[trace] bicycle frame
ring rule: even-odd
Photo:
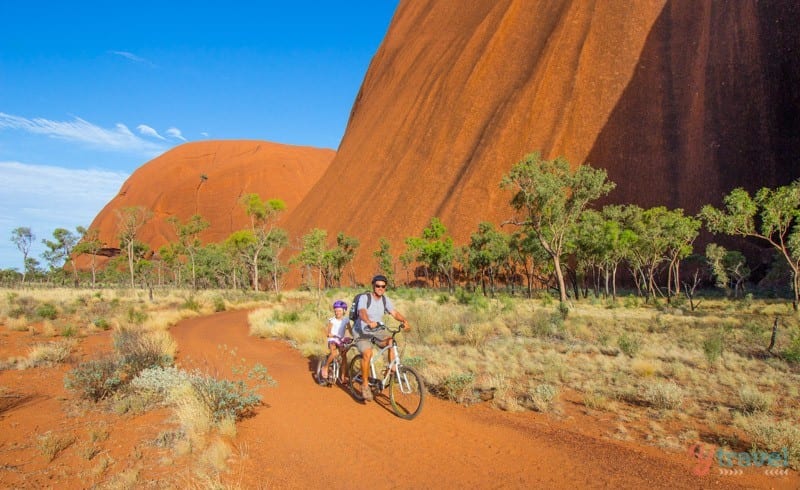
[[[407,378],[400,376],[400,367],[402,366],[395,336],[397,332],[393,332],[391,344],[384,347],[375,353],[370,359],[370,384],[379,382],[378,387],[381,392],[389,383],[391,375],[395,375],[395,380],[403,393],[410,393],[412,390]],[[385,366],[385,373],[381,374],[382,378],[378,378],[375,363],[375,358],[382,359],[385,353],[391,349],[394,358]]]

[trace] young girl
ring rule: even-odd
[[[331,363],[343,346],[342,340],[347,330],[352,333],[349,318],[344,315],[348,308],[346,303],[342,300],[338,300],[333,303],[334,317],[330,318],[326,326],[327,344],[330,350],[330,353],[321,371],[322,379],[327,379],[328,375],[328,369]],[[342,361],[341,366],[343,367],[340,372],[340,381],[344,383],[344,367],[347,366],[346,351],[342,350]]]

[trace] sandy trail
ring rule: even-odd
[[[240,423],[236,439],[238,458],[230,463],[225,482],[247,488],[351,488],[355,485],[382,488],[706,488],[798,488],[798,474],[776,479],[754,472],[735,477],[717,475],[715,466],[710,475],[701,478],[690,473],[695,463],[685,454],[666,453],[656,448],[592,437],[570,421],[558,421],[547,415],[534,413],[507,413],[484,406],[463,407],[428,396],[423,412],[412,422],[395,417],[387,403],[359,404],[340,388],[321,388],[312,381],[312,363],[285,343],[248,336],[247,311],[232,311],[183,321],[171,330],[179,346],[179,362],[183,367],[196,366],[230,377],[232,365],[262,363],[279,385],[261,390],[265,404],[255,416]]]

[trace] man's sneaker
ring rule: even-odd
[[[373,401],[373,395],[371,389],[367,384],[366,386],[362,386],[362,396],[365,402],[372,401]]]

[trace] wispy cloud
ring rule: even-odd
[[[172,137],[183,141],[188,141],[182,136],[182,132],[179,129],[174,127],[171,127],[165,131],[167,134]]]
[[[205,132],[201,132],[200,134],[205,138],[208,138],[209,137],[209,133]]]
[[[3,184],[3,190],[0,194],[0,237],[10,237],[13,229],[21,226],[30,227],[37,237],[33,252],[37,254],[42,251],[41,238],[51,239],[53,230],[59,227],[66,228],[74,232],[76,226],[88,226],[101,209],[115,196],[128,176],[124,173],[94,169],[70,169],[52,166],[28,164],[17,162],[0,161],[0,180]],[[22,257],[9,240],[0,240],[0,268],[12,267],[21,268]]]
[[[153,67],[156,66],[152,62],[133,53],[125,51],[111,51],[112,54],[125,58],[136,63],[143,64]]]
[[[167,139],[162,136],[153,128],[143,124],[137,125],[137,130],[143,135],[153,137],[162,140]]]
[[[83,119],[76,117],[71,121],[55,121],[42,118],[35,118],[31,119],[0,112],[0,130],[9,129],[44,135],[57,139],[85,144],[95,148],[110,151],[136,152],[151,157],[158,155],[167,149],[165,145],[145,140],[135,135],[123,124],[117,123],[113,129],[99,127]]]

